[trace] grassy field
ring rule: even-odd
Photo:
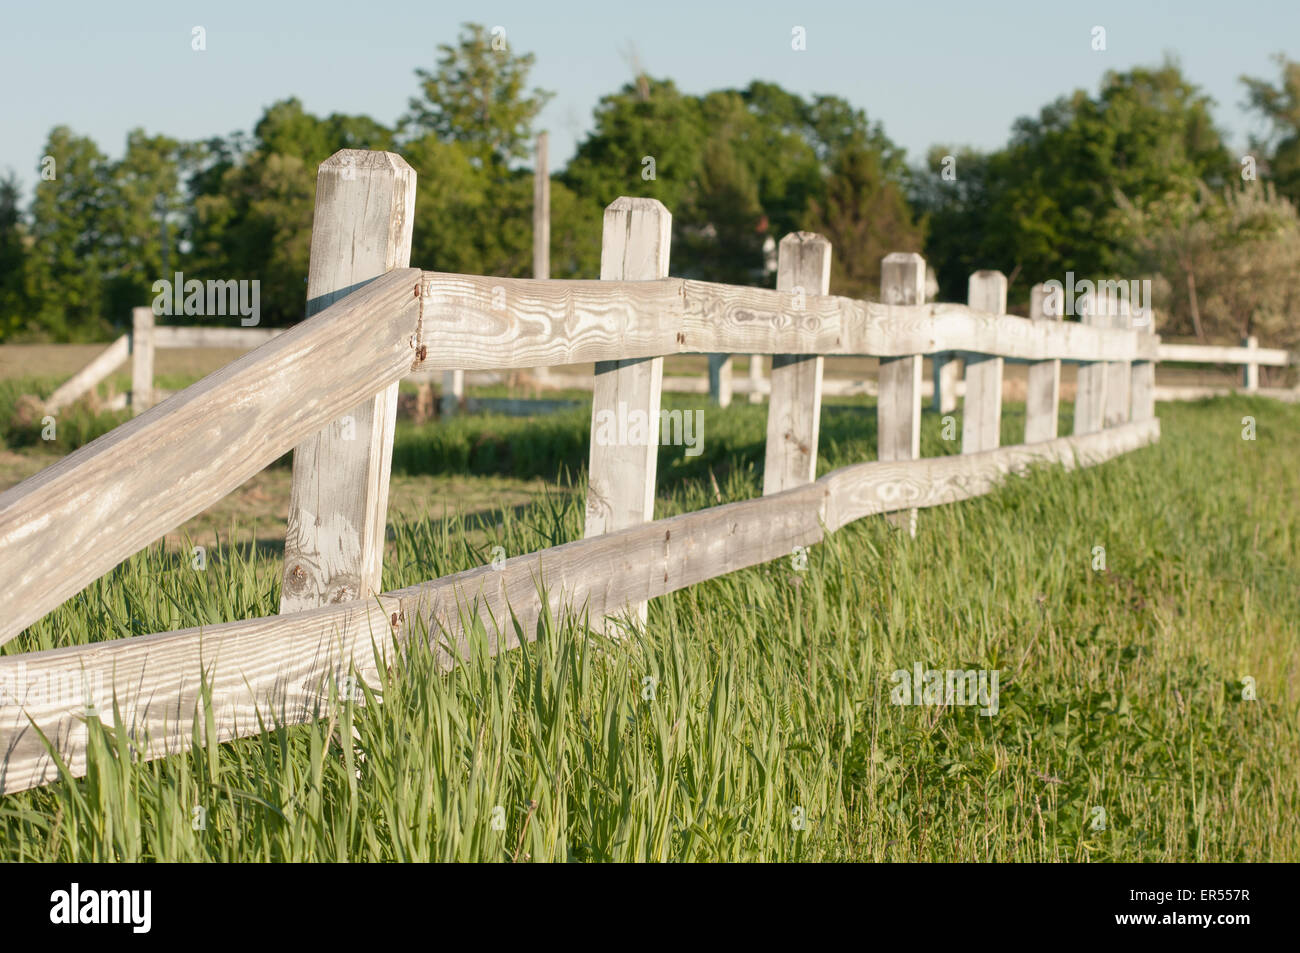
[[[570,619],[547,622],[535,644],[440,675],[419,646],[357,705],[341,702],[329,720],[141,765],[123,758],[112,729],[96,729],[88,777],[0,799],[0,860],[1180,860],[1300,860],[1300,406],[1234,398],[1158,408],[1165,430],[1161,444],[1073,475],[1046,468],[980,499],[921,513],[915,540],[869,518],[812,548],[804,571],[779,560],[653,601],[645,633],[615,645]],[[384,586],[396,587],[486,563],[491,544],[515,554],[580,537],[588,413],[580,410],[539,420],[475,417],[421,427],[398,424],[393,485],[416,487],[391,513]],[[242,522],[211,545],[206,571],[193,571],[178,542],[141,552],[0,650],[3,655],[275,612],[280,564],[274,545],[249,546],[264,533]],[[687,460],[676,447],[661,449],[658,516],[759,493],[765,406],[706,411],[704,454]],[[989,718],[971,708],[892,705],[892,672],[922,668],[999,670],[1000,710]],[[875,456],[874,407],[866,400],[828,400],[823,417],[819,471]],[[55,447],[11,426],[9,457],[51,459],[113,421],[71,413]],[[924,455],[957,452],[930,414],[923,428]],[[1003,443],[1021,440],[1024,408],[1007,405]],[[0,383],[0,420],[32,385]],[[201,530],[214,532],[247,509],[236,506]],[[1256,418],[1257,440],[1241,439],[1245,415]],[[262,476],[287,482],[284,461]]]

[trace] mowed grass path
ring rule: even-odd
[[[1158,407],[1165,431],[1160,445],[1072,475],[1044,468],[981,499],[921,512],[916,540],[869,518],[811,549],[805,572],[783,559],[653,601],[645,635],[613,644],[570,619],[553,622],[527,648],[439,674],[419,646],[357,705],[341,702],[326,720],[145,764],[131,763],[109,728],[96,731],[89,777],[0,799],[0,859],[21,860],[1107,860],[1300,860],[1300,407],[1239,398]],[[384,585],[399,586],[484,563],[493,544],[513,554],[581,536],[586,420],[581,411],[536,421],[478,418],[398,432],[397,473],[445,470],[580,481],[473,527],[440,514],[394,522]],[[214,547],[204,572],[157,546],[133,558],[4,648],[4,654],[275,612],[280,565],[272,553]],[[759,493],[765,406],[706,411],[704,455],[687,460],[676,447],[661,450],[659,516]],[[893,706],[891,672],[923,668],[1000,670],[1000,709],[990,718],[973,708]],[[831,401],[824,411],[821,470],[874,456],[874,407],[865,401]],[[928,414],[922,442],[925,455],[957,452]],[[1023,409],[1007,407],[1003,443],[1020,440]],[[1241,439],[1245,415],[1256,418],[1257,440]],[[1093,570],[1096,546],[1105,547],[1105,571]]]

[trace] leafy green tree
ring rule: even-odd
[[[480,24],[466,23],[456,46],[440,45],[440,57],[435,71],[416,70],[422,86],[422,97],[412,98],[401,128],[414,139],[431,133],[442,143],[456,143],[467,149],[477,162],[504,165],[527,157],[531,151],[532,124],[552,94],[540,89],[526,90],[528,75],[535,61],[532,54],[514,54],[503,34],[491,34]]]
[[[678,225],[678,257],[682,263],[675,271],[683,275],[736,284],[756,284],[762,281],[762,244],[767,228],[754,178],[744,162],[738,158],[736,148],[726,136],[717,136],[706,144],[696,187]]]
[[[886,254],[897,251],[921,251],[925,230],[915,222],[901,188],[886,178],[879,151],[860,141],[842,147],[835,156],[823,198],[811,200],[805,223],[806,230],[822,234],[832,242],[831,292],[852,297],[880,300],[880,262]]]
[[[1274,181],[1279,192],[1293,203],[1300,203],[1300,63],[1280,55],[1275,58],[1282,74],[1277,87],[1262,79],[1242,77],[1242,82],[1247,86],[1248,96],[1246,105],[1269,123],[1269,131],[1262,137],[1251,137],[1251,148],[1261,154],[1265,171]]]
[[[939,152],[931,151],[929,181],[913,190],[918,210],[929,218],[932,236],[944,236],[927,250],[946,296],[962,294],[971,267],[998,268],[1009,274],[1013,299],[1025,300],[1030,284],[1069,270],[1094,277],[1113,273],[1121,266],[1128,237],[1118,195],[1140,206],[1174,195],[1194,196],[1201,180],[1220,188],[1235,168],[1210,117],[1211,101],[1184,77],[1174,62],[1162,66],[1107,73],[1095,98],[1080,90],[1045,106],[1037,117],[1018,120],[1009,146],[990,154],[957,156],[955,181],[943,179]]]
[[[659,199],[677,218],[693,191],[708,133],[698,98],[681,94],[671,81],[646,79],[644,84],[626,84],[619,92],[602,97],[594,112],[594,129],[582,142],[561,178],[575,194],[586,197],[594,204],[597,223],[602,209],[622,195]]]
[[[298,156],[258,151],[241,163],[227,168],[220,179],[220,192],[196,197],[193,247],[186,264],[188,278],[260,281],[261,323],[272,326],[296,323],[303,317],[315,192],[315,168]]]
[[[115,322],[124,323],[131,308],[152,300],[151,284],[160,278],[171,279],[171,272],[181,266],[178,247],[183,235],[188,204],[181,188],[185,165],[195,154],[194,148],[165,136],[149,136],[141,129],[130,131],[123,160],[112,165],[112,191],[105,215],[104,251],[113,263],[107,290],[107,309]]]
[[[684,96],[671,81],[643,77],[601,100],[595,115],[595,126],[564,174],[564,181],[577,194],[591,197],[600,208],[622,195],[655,197],[674,213],[673,273],[737,283],[762,283],[765,279],[761,249],[765,237],[777,239],[802,227],[813,200],[824,202],[836,158],[848,148],[872,151],[886,178],[907,179],[901,152],[865,114],[837,97],[819,96],[810,101],[770,83],[755,81],[743,90],[719,90],[700,96]]]
[[[394,146],[394,131],[368,117],[334,114],[322,119],[307,112],[295,97],[270,105],[255,126],[251,140],[238,135],[210,141],[186,158],[194,171],[189,179],[194,212],[187,238],[189,252],[184,262],[190,277],[261,281],[261,323],[272,326],[297,323],[304,313],[317,170],[320,163],[339,150],[346,148],[389,150]]]
[[[28,329],[32,316],[30,311],[31,305],[27,287],[28,272],[29,242],[22,218],[20,206],[20,192],[15,174],[11,172],[0,180],[0,341],[12,338],[15,334]]]
[[[417,70],[423,96],[410,100],[410,111],[401,123],[401,152],[417,173],[417,210],[413,239],[413,259],[423,267],[446,271],[512,277],[532,275],[533,171],[517,167],[517,162],[532,155],[535,119],[552,94],[527,85],[535,57],[513,52],[503,37],[473,23],[465,24],[456,46],[443,45],[435,71]],[[585,237],[592,226],[576,212],[577,196],[552,184],[552,276],[570,277],[576,269],[593,278],[599,253],[599,213],[595,220],[595,240],[590,251],[580,251],[573,229],[578,228]]]
[[[112,165],[91,139],[78,136],[65,126],[52,129],[43,153],[53,158],[54,176],[37,182],[31,213],[32,252],[29,260],[31,294],[35,303],[34,322],[56,340],[94,339],[109,334],[113,316],[108,313],[106,291],[118,263],[110,252],[110,217],[108,211],[114,199]]]
[[[1122,204],[1132,238],[1128,251],[1134,266],[1152,275],[1161,334],[1174,336],[1193,334],[1200,340],[1233,343],[1248,334],[1258,335],[1266,346],[1295,347],[1300,340],[1300,220],[1294,205],[1277,193],[1271,183],[1255,181],[1215,191],[1203,185],[1192,199],[1177,194],[1141,207],[1128,202]]]
[[[498,175],[475,163],[472,151],[456,143],[445,143],[432,135],[404,145],[404,156],[417,172],[417,194],[413,241],[413,260],[425,268],[441,271],[523,278],[531,274],[532,250],[532,178],[527,172],[511,174],[502,169]]]

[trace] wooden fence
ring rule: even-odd
[[[156,326],[150,308],[135,308],[132,331],[117,339],[43,403],[47,412],[54,413],[89,392],[128,360],[132,361],[132,393],[113,395],[106,409],[134,408],[137,413],[170,394],[154,387],[154,350],[204,347],[251,350],[282,332],[278,329]],[[1240,347],[1160,343],[1158,362],[1242,366],[1240,387],[1155,385],[1157,401],[1191,400],[1234,393],[1258,394],[1292,402],[1300,401],[1300,387],[1260,387],[1260,366],[1284,367],[1299,363],[1294,355],[1284,349],[1260,349],[1254,336],[1244,339]],[[463,369],[439,371],[416,370],[403,378],[420,386],[418,407],[432,406],[432,382],[441,378],[443,416],[451,416],[461,409],[503,410],[513,413],[537,412],[538,406],[555,406],[555,402],[466,397],[467,384],[490,385],[506,381],[501,373],[481,371],[467,375]],[[747,376],[733,380],[729,368],[730,356],[710,355],[710,369],[704,376],[663,376],[661,392],[708,394],[712,405],[728,407],[735,393],[746,394],[751,403],[758,403],[770,393],[770,382],[762,370],[763,355],[751,355]],[[956,376],[961,364],[958,355],[945,354],[932,357],[932,380],[922,381],[922,396],[931,399],[935,410],[946,413],[955,409],[966,385]],[[877,396],[875,379],[825,378],[822,387],[824,396]],[[535,385],[551,390],[594,390],[596,376],[565,373],[540,375],[537,368]],[[1032,316],[1043,317],[1041,306],[1045,291],[1035,289],[1031,302]]]
[[[138,307],[133,310],[132,330],[118,338],[81,370],[56,390],[44,403],[46,412],[55,413],[91,391],[130,359],[132,366],[132,387],[130,395],[119,394],[109,401],[108,409],[121,409],[130,405],[136,414],[153,405],[161,395],[154,386],[155,350],[211,347],[253,349],[280,333],[279,329],[157,326],[151,307]]]
[[[280,615],[0,657],[0,791],[22,790],[60,776],[42,734],[76,774],[84,773],[88,719],[111,721],[116,704],[137,757],[155,758],[190,746],[203,693],[210,692],[212,718],[196,722],[205,744],[258,733],[261,719],[295,724],[320,716],[334,686],[351,674],[371,684],[406,639],[427,637],[448,667],[470,652],[465,626],[482,619],[492,653],[534,637],[539,613],[575,610],[634,623],[649,599],[741,568],[788,556],[854,520],[885,513],[913,528],[916,510],[981,495],[1033,463],[1092,465],[1159,439],[1153,385],[1159,338],[1113,314],[1081,323],[1005,315],[1006,279],[996,271],[973,275],[967,305],[924,303],[925,263],[917,254],[890,254],[882,264],[884,304],[828,295],[831,245],[817,234],[797,233],[781,241],[776,290],[668,278],[671,214],[655,200],[621,198],[605,211],[600,281],[508,279],[424,272],[409,267],[415,173],[396,155],[345,150],[323,163],[319,172],[305,320],[0,496],[0,642],[7,641],[131,555],[209,507],[291,448],[294,454]],[[584,362],[596,364],[585,539],[391,592],[379,592],[398,380],[414,372],[548,367]],[[771,356],[763,496],[657,521],[653,519],[663,357],[687,353]],[[878,460],[816,474],[824,358],[829,355],[878,356]],[[923,459],[919,456],[923,355],[965,356],[962,454]],[[1003,360],[1030,362],[1025,442],[999,447]],[[651,433],[645,443],[597,440],[597,416],[615,408],[644,413]],[[1081,364],[1072,435],[1057,434],[1061,361]]]

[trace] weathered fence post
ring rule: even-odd
[[[595,369],[585,537],[592,537],[653,521],[659,435],[663,357],[596,362]],[[672,217],[664,205],[655,199],[620,197],[608,206],[604,214],[600,279],[620,281],[654,280],[668,276]],[[646,618],[646,603],[629,605],[629,615],[643,623]],[[634,415],[644,416],[644,439],[636,440]]]
[[[919,354],[900,357],[882,357],[879,361],[877,410],[878,448],[877,458],[881,461],[899,461],[919,459],[920,453],[922,358]],[[916,305],[924,303],[926,295],[926,263],[921,255],[914,253],[892,253],[882,258],[881,297],[887,304]],[[916,533],[916,510],[908,510],[887,514],[890,523],[900,528],[906,528],[913,537]]]
[[[1003,358],[999,356],[968,354],[966,358],[962,453],[966,454],[995,449],[1000,445]],[[968,306],[975,310],[996,315],[1006,314],[1007,278],[998,270],[981,270],[972,274],[968,283]]]
[[[131,342],[132,362],[132,381],[131,404],[132,415],[137,415],[152,406],[154,390],[153,386],[155,357],[155,317],[151,307],[134,307],[133,312],[133,326]]]
[[[958,356],[950,352],[944,352],[930,356],[932,372],[932,410],[945,414],[954,411],[957,406],[957,384],[959,377],[960,366]],[[934,268],[927,267],[925,294],[925,301],[934,301],[939,289]]]
[[[1246,391],[1251,392],[1257,391],[1259,387],[1259,363],[1244,363],[1242,369],[1242,385]],[[1242,338],[1242,346],[1252,350],[1259,348],[1257,336],[1251,335]]]
[[[1105,362],[1079,362],[1077,369],[1077,379],[1074,412],[1074,435],[1080,435],[1097,432],[1103,429],[1106,400],[1107,366]],[[1108,327],[1109,318],[1092,294],[1078,300],[1080,321],[1087,326]]]
[[[364,598],[381,591],[380,586],[398,385],[393,384],[296,447],[285,545],[281,613],[300,611],[331,603]],[[416,172],[398,155],[386,152],[341,150],[321,164],[318,174],[307,291],[307,317],[314,315],[375,277],[409,265],[415,196]]]
[[[1025,443],[1032,443],[1054,439],[1058,436],[1058,425],[1060,382],[1060,359],[1030,363],[1028,370],[1026,412]],[[1048,305],[1049,294],[1046,284],[1036,284],[1031,288],[1029,318],[1034,321],[1054,320],[1060,322],[1064,304],[1059,300],[1053,300],[1050,315]]]
[[[1149,361],[1134,361],[1131,366],[1130,391],[1130,421],[1137,422],[1152,420],[1155,416],[1155,362]],[[1134,328],[1141,334],[1154,334],[1154,311],[1148,301],[1142,308],[1133,315]]]
[[[1131,361],[1112,361],[1107,363],[1107,373],[1105,405],[1103,423],[1106,428],[1118,426],[1128,422],[1130,406]],[[1110,327],[1114,329],[1129,329],[1132,325],[1131,307],[1127,299],[1108,296],[1106,308],[1110,316]]]
[[[417,393],[413,419],[417,425],[423,424],[433,417],[433,390],[432,383],[427,380],[421,380],[417,386]]]
[[[772,358],[766,436],[763,492],[765,496],[806,484],[815,479],[818,448],[824,357],[815,355],[775,354]],[[812,232],[796,232],[783,237],[778,246],[777,291],[793,294],[796,309],[802,307],[805,295],[826,295],[829,290],[831,243],[825,238]]]
[[[444,417],[454,417],[464,403],[465,397],[465,373],[463,369],[456,369],[443,371],[441,399],[440,404],[440,415]]]
[[[748,377],[750,388],[748,399],[749,404],[762,403],[761,385],[763,377],[763,355],[750,355],[748,369]]]
[[[733,394],[732,380],[733,364],[731,355],[717,354],[709,354],[708,359],[709,389],[711,401],[719,407],[724,408],[730,405]]]

